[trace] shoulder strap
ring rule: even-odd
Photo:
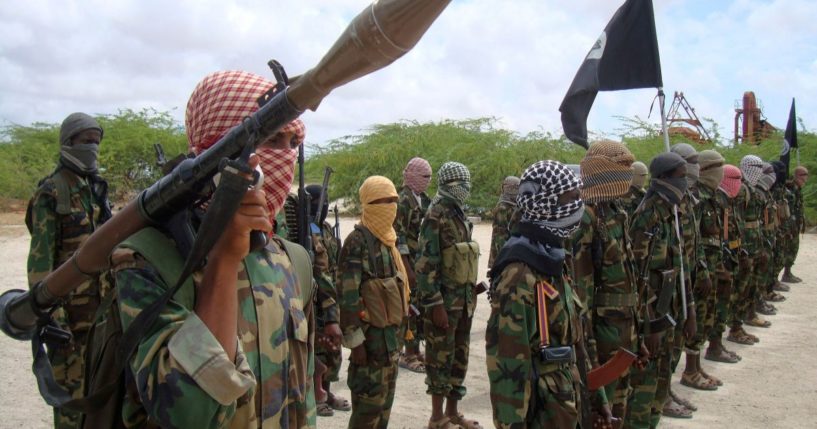
[[[297,279],[301,286],[302,301],[305,303],[312,301],[313,289],[311,286],[313,277],[313,273],[311,260],[309,254],[304,247],[296,243],[284,239],[280,239],[283,246],[293,265]]]
[[[58,168],[51,177],[55,185],[56,199],[56,212],[61,215],[66,215],[71,213],[70,185],[68,179],[65,175],[65,169]]]
[[[169,287],[176,284],[183,268],[184,261],[181,255],[176,249],[171,239],[155,228],[144,228],[121,243],[121,247],[132,249],[144,257],[159,273],[162,278]],[[192,309],[195,303],[195,289],[192,279],[188,277],[181,288],[173,295],[174,300]]]
[[[379,242],[365,226],[356,223],[355,229],[361,232],[363,235],[367,245],[367,252],[371,267],[376,277],[381,278],[385,277],[385,270],[382,263],[380,263],[374,258],[379,248]]]

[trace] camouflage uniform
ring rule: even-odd
[[[312,240],[314,251],[313,275],[318,287],[316,293],[316,320],[317,332],[322,333],[325,326],[332,323],[339,323],[338,305],[337,301],[338,296],[335,284],[335,277],[339,247],[339,242],[333,234],[332,227],[325,221],[320,228],[316,224],[311,225]],[[342,360],[341,350],[337,349],[333,350],[326,348],[323,342],[315,342],[315,356],[328,368],[323,375],[323,381],[335,382],[339,380],[338,376]]]
[[[407,186],[403,186],[399,192],[398,209],[396,218],[393,226],[397,235],[397,245],[401,255],[406,255],[413,271],[415,267],[415,261],[420,251],[419,238],[421,223],[430,203],[429,197],[424,193],[419,194],[419,202],[414,193]],[[423,338],[422,331],[422,323],[417,323],[421,316],[413,316],[407,318],[406,326],[407,332],[411,332],[410,339],[406,339],[406,348],[410,350],[419,350],[419,345]],[[416,284],[411,285],[411,304],[420,310]]]
[[[508,202],[500,201],[495,207],[492,212],[493,219],[492,230],[491,245],[489,257],[488,266],[490,268],[502,247],[510,236],[509,224],[516,206]]]
[[[735,316],[733,323],[733,328],[742,326],[742,321],[747,319],[754,304],[759,285],[759,276],[762,271],[759,261],[764,257],[766,247],[764,238],[761,234],[760,224],[765,201],[760,191],[744,181],[746,192],[745,200],[740,196],[744,208],[743,212],[744,226],[742,238],[742,252],[741,256],[745,261],[746,266],[741,270],[741,278],[745,273],[746,285],[742,287],[742,294],[739,298]]]
[[[716,299],[714,312],[715,322],[707,337],[711,340],[721,339],[727,325],[732,319],[733,309],[738,300],[739,264],[739,256],[741,247],[742,225],[741,212],[737,209],[738,202],[737,197],[731,200],[723,191],[719,190],[715,192],[715,202],[723,211],[721,218],[722,231],[720,238],[720,244],[722,248],[722,263],[716,271],[717,282],[712,284],[716,289]]]
[[[69,260],[91,233],[106,220],[101,218],[100,206],[93,196],[89,182],[62,166],[51,175],[42,180],[30,202],[26,221],[30,228],[31,238],[27,267],[29,287],[44,279],[50,272]],[[83,379],[84,357],[88,331],[92,324],[103,293],[107,291],[108,286],[98,277],[92,277],[71,293],[67,303],[55,311],[53,315],[58,324],[72,333],[73,338],[70,344],[60,347],[48,347],[48,353],[57,383],[68,390],[73,397],[81,397],[83,393]],[[54,409],[54,423],[56,428],[71,428],[79,425],[80,414],[73,411]],[[58,209],[58,180],[67,183],[70,194],[68,207]]]
[[[804,230],[805,224],[803,198],[801,188],[795,184],[792,179],[786,183],[787,192],[786,197],[788,201],[790,215],[789,220],[786,224],[788,228],[788,238],[784,241],[785,245],[784,256],[783,261],[784,267],[790,267],[794,264],[799,248],[800,235]]]
[[[782,184],[777,184],[772,191],[772,197],[775,201],[776,209],[774,212],[770,213],[770,217],[774,217],[776,226],[774,231],[771,232],[773,242],[778,244],[783,249],[774,248],[774,262],[770,273],[769,286],[768,292],[772,292],[772,288],[775,284],[780,273],[785,266],[786,248],[786,242],[793,239],[789,222],[791,210],[788,203],[788,197],[787,195],[790,191]]]
[[[650,260],[645,272],[641,272],[639,276],[648,279],[639,293],[642,302],[652,302],[660,293],[662,282],[661,270],[677,270],[681,259],[678,250],[679,243],[673,227],[673,205],[657,194],[646,198],[635,214],[630,229],[636,268],[642,270],[647,260]],[[647,428],[656,426],[663,410],[667,392],[661,394],[657,391],[659,379],[670,379],[672,372],[672,357],[675,331],[669,328],[662,335],[656,356],[652,357],[644,369],[632,368],[631,373],[631,383],[633,387],[633,394],[630,399],[624,424],[624,428]],[[678,293],[676,288],[673,304],[676,309],[669,311],[674,318],[681,311],[677,309]],[[654,303],[652,303],[654,317],[662,316],[655,313]],[[675,272],[676,284],[680,283]]]
[[[493,410],[494,423],[497,428],[577,428],[579,417],[580,403],[578,370],[575,363],[552,363],[543,361],[540,357],[540,333],[537,323],[537,300],[536,285],[540,282],[549,282],[559,294],[547,299],[548,325],[551,346],[575,346],[581,338],[581,327],[578,319],[581,307],[569,284],[569,277],[566,272],[562,277],[552,277],[535,272],[523,262],[513,262],[506,266],[493,282],[491,310],[486,332],[486,360],[490,385],[490,397]]]
[[[356,227],[344,241],[338,267],[338,281],[340,296],[341,327],[344,335],[344,345],[350,349],[361,345],[365,346],[368,365],[359,365],[353,362],[349,363],[347,383],[352,395],[352,414],[349,421],[349,428],[387,428],[396,385],[398,356],[402,344],[400,340],[402,328],[399,323],[377,328],[369,323],[369,312],[374,310],[367,309],[361,293],[361,287],[367,280],[394,277],[398,270],[389,248],[372,236],[370,245],[363,230]],[[400,312],[403,308],[385,308],[386,312]]]
[[[156,425],[167,428],[235,428],[270,427],[315,428],[314,395],[309,367],[312,359],[312,320],[311,305],[302,301],[301,285],[296,279],[292,264],[280,241],[273,239],[265,250],[248,254],[237,274],[238,314],[238,346],[235,362],[230,361],[219,342],[192,309],[193,301],[177,301],[179,293],[165,306],[155,324],[147,333],[130,362],[130,383],[122,414],[126,427],[145,427]],[[112,257],[123,329],[127,329],[139,312],[158,299],[168,287],[156,269],[141,255],[129,249],[118,249]],[[202,279],[202,271],[197,271],[192,278],[197,288]]]
[[[419,295],[419,301],[425,309],[424,322],[424,331],[426,343],[426,375],[427,393],[431,395],[440,395],[453,400],[460,400],[466,395],[466,388],[463,384],[468,365],[470,334],[473,316],[477,300],[472,284],[456,284],[443,275],[442,251],[458,243],[471,241],[472,224],[466,218],[464,213],[455,202],[444,196],[431,203],[421,228],[420,239],[420,256],[416,264]],[[449,329],[436,328],[431,319],[431,308],[437,305],[444,305],[448,315]]]
[[[765,264],[758,264],[757,279],[757,285],[754,294],[754,302],[759,304],[765,296],[767,291],[773,283],[776,274],[773,276],[772,272],[774,268],[775,260],[775,244],[777,229],[777,206],[771,191],[758,188],[760,198],[763,203],[759,218],[760,224],[760,233],[763,250],[762,250],[765,260]]]
[[[719,194],[725,198],[723,192],[712,190],[704,186],[699,186],[699,192],[700,200],[698,206],[698,211],[700,222],[697,252],[697,260],[696,283],[707,278],[711,281],[711,288],[705,295],[697,286],[693,293],[695,303],[697,328],[695,337],[686,340],[687,348],[697,352],[707,340],[715,324],[715,308],[718,297],[717,289],[718,281],[717,272],[723,271],[722,239],[724,215],[723,202],[719,201]]]
[[[617,202],[587,203],[580,227],[574,237],[574,248],[575,290],[588,310],[589,325],[584,328],[589,356],[594,367],[607,361],[614,356],[619,347],[635,352],[639,349],[636,327],[639,314],[641,310],[633,267],[633,256],[630,244],[628,215]],[[605,396],[611,400],[613,416],[624,417],[630,391],[629,372],[625,372],[618,381],[604,387]]]

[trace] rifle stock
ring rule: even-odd
[[[623,348],[619,348],[614,356],[602,365],[587,372],[587,386],[590,391],[595,391],[611,383],[620,378],[636,360],[637,355]]]

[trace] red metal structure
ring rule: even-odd
[[[734,140],[736,144],[741,143],[757,145],[762,140],[771,136],[777,128],[767,122],[763,114],[753,91],[745,91],[742,100],[742,104],[736,102],[734,128]]]

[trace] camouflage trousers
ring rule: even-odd
[[[384,429],[388,427],[390,413],[394,398],[397,374],[397,355],[395,354],[393,359],[381,364],[371,362],[367,365],[358,365],[350,362],[348,370],[348,386],[351,392],[352,411],[348,427],[352,429]]]
[[[753,302],[753,285],[755,281],[753,273],[753,267],[755,263],[755,258],[745,254],[741,253],[739,257],[740,261],[738,271],[738,275],[733,285],[733,294],[735,298],[732,307],[732,319],[731,323],[732,329],[738,329],[742,327],[743,321],[747,319],[750,307]]]
[[[579,421],[580,400],[579,395],[578,371],[574,364],[569,367],[562,367],[557,370],[542,374],[537,377],[536,386],[532,390],[524,425],[503,423],[501,416],[497,416],[496,408],[494,412],[494,427],[502,429],[537,428],[574,429],[578,427]]]
[[[54,377],[57,384],[67,390],[70,395],[74,398],[82,397],[84,390],[84,357],[88,331],[73,334],[72,343],[64,347],[48,349],[48,357],[53,369]],[[54,408],[54,428],[59,429],[75,429],[80,427],[81,421],[81,413],[65,409]]]
[[[796,259],[799,249],[800,235],[796,228],[791,230],[788,239],[784,241],[783,250],[783,266],[789,268],[793,265]]]
[[[327,349],[321,342],[315,341],[315,357],[326,367],[326,371],[322,377],[323,381],[328,382],[337,382],[339,379],[339,373],[342,363],[342,355],[340,349],[334,350]]]
[[[635,319],[630,317],[615,318],[607,317],[596,317],[593,322],[593,329],[598,355],[599,363],[603,364],[613,357],[617,351],[621,347],[634,352],[638,352],[638,347],[635,323]],[[626,371],[617,381],[603,387],[614,417],[623,418],[627,407],[627,401],[631,392],[630,379],[630,372]]]
[[[734,281],[737,277],[737,266],[734,270],[722,269],[718,270],[716,274],[717,282],[715,285],[716,302],[715,300],[714,315],[715,322],[707,337],[710,341],[714,340],[721,339],[728,323],[732,320],[732,311],[737,299],[737,294],[733,286]]]
[[[430,319],[430,311],[426,312],[424,320],[424,329],[426,345],[426,375],[427,393],[431,395],[440,395],[452,400],[461,400],[466,394],[467,390],[463,383],[467,371],[470,347],[470,334],[473,318],[468,316],[467,309],[448,311],[448,329],[437,328]]]
[[[655,358],[650,359],[649,363],[642,369],[632,367],[630,381],[633,387],[633,391],[629,401],[625,419],[623,423],[623,429],[647,429],[655,426],[660,418],[666,397],[665,393],[663,399],[658,398],[659,379],[663,377],[667,379],[671,378],[671,370],[672,350],[674,343],[674,330],[667,330],[660,342],[658,354]]]
[[[710,332],[714,328],[716,317],[716,305],[718,298],[718,294],[717,290],[718,280],[717,274],[714,270],[716,266],[720,265],[717,258],[708,258],[707,264],[714,269],[710,272],[709,279],[711,283],[711,289],[705,294],[697,287],[693,292],[695,302],[696,322],[696,335],[691,339],[686,339],[685,344],[688,349],[699,351],[705,343],[709,337]],[[720,248],[716,250],[720,253]]]

